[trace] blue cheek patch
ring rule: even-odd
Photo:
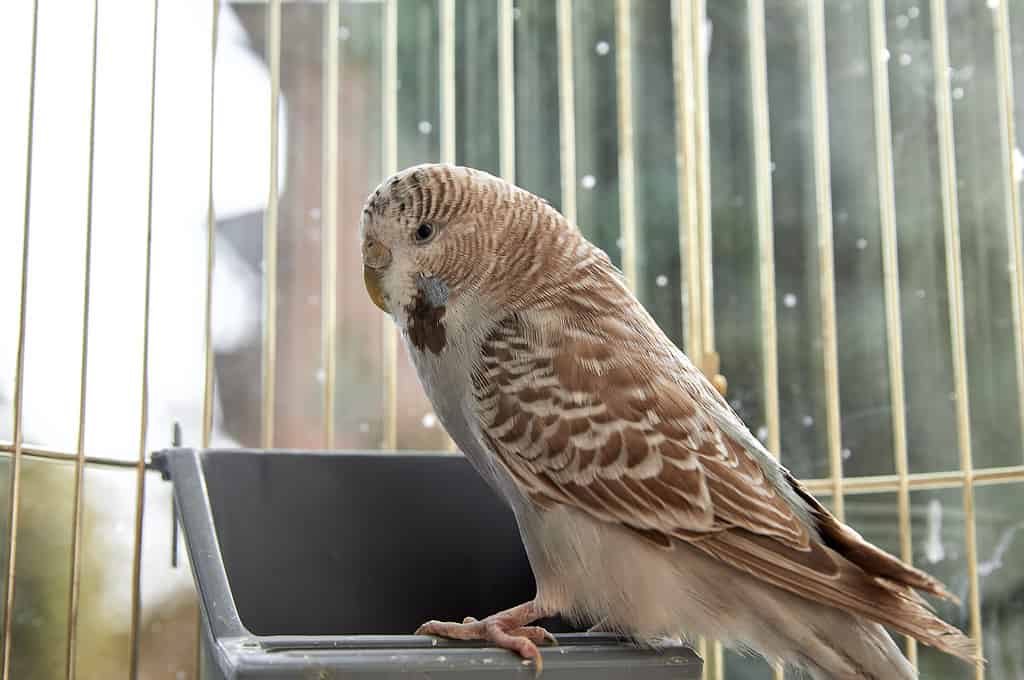
[[[417,287],[427,304],[432,307],[442,307],[446,305],[449,296],[449,292],[447,284],[439,278],[432,276],[426,277],[422,276],[417,278]]]

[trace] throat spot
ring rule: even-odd
[[[446,304],[448,300],[448,287],[442,280],[432,276],[422,276],[417,278],[417,294],[406,308],[408,319],[407,331],[410,342],[421,351],[429,351],[439,355],[447,344],[446,330],[443,318],[446,312]]]

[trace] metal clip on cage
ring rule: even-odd
[[[510,652],[476,643],[456,642],[408,634],[425,620],[485,615],[531,598],[536,587],[511,513],[462,457],[440,454],[391,454],[171,449],[153,454],[154,465],[171,481],[200,601],[202,618],[203,678],[233,680],[256,678],[364,678],[531,677],[535,669]],[[606,633],[575,633],[563,620],[543,622],[558,636],[559,646],[542,648],[546,679],[673,678],[701,678],[702,660],[687,646],[670,646],[657,651],[642,649]]]

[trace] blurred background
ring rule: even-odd
[[[1024,366],[1020,190],[1024,161],[1014,129],[1023,120],[1024,4],[1002,0],[303,0],[263,1],[13,0],[0,23],[0,571],[4,580],[4,678],[196,678],[197,607],[184,551],[173,567],[170,488],[144,466],[180,423],[186,446],[436,450],[450,447],[393,332],[363,291],[356,226],[363,197],[393,170],[423,161],[451,160],[502,175],[551,201],[611,255],[668,334],[704,366],[720,365],[734,409],[787,466],[865,536],[944,580],[963,602],[938,606],[943,617],[982,639],[989,665],[977,670],[922,648],[907,648],[927,678],[1024,678]],[[727,652],[707,641],[708,678],[772,678],[765,662]]]

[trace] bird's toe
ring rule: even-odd
[[[497,615],[481,621],[468,616],[461,623],[432,620],[425,623],[416,630],[416,635],[429,635],[459,640],[476,640],[488,642],[499,648],[506,649],[517,654],[525,660],[534,662],[537,675],[542,668],[542,657],[537,645],[543,644],[558,645],[557,640],[549,631],[539,626],[517,626],[514,622]]]
[[[461,640],[474,640],[485,639],[486,632],[482,624],[471,617],[462,623],[445,622],[434,620],[429,621],[420,626],[414,634],[418,635],[430,635]]]
[[[509,635],[520,637],[524,637],[537,644],[549,644],[553,646],[558,646],[558,642],[554,635],[541,626],[525,626],[509,631]]]

